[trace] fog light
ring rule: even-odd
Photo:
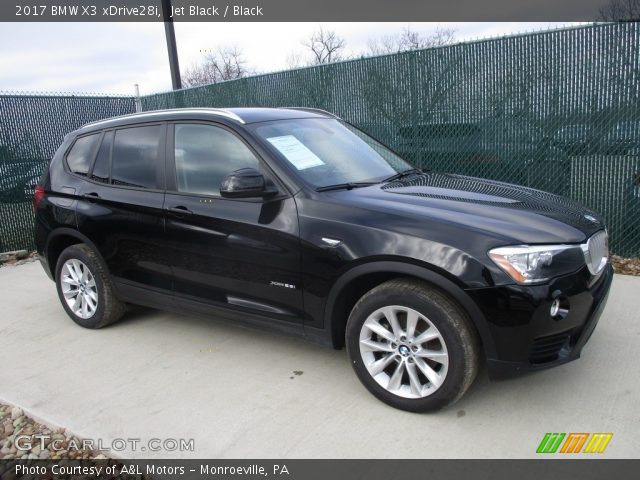
[[[568,297],[562,295],[560,291],[557,291],[552,294],[553,301],[550,307],[550,314],[551,318],[558,321],[564,320],[568,316],[570,307],[570,303]]]

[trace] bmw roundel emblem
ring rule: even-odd
[[[597,223],[597,219],[594,216],[587,214],[583,216],[585,219],[594,223]]]

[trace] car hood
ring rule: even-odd
[[[356,203],[374,205],[378,211],[394,211],[415,217],[419,216],[461,225],[486,232],[505,240],[526,243],[580,243],[597,231],[604,228],[604,223],[600,215],[573,201],[557,195],[529,188],[501,182],[457,175],[434,173],[426,173],[379,185],[351,190],[352,198]]]

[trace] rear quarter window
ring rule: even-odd
[[[157,185],[156,176],[159,153],[164,125],[151,125],[116,130],[112,152],[111,183],[116,185],[155,189]]]
[[[66,158],[67,165],[70,171],[77,174],[86,176],[88,172],[95,153],[96,148],[100,133],[80,137],[75,141]]]

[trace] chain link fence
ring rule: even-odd
[[[331,111],[385,142],[414,164],[436,171],[459,173],[521,184],[568,196],[602,213],[608,221],[613,251],[624,256],[640,256],[640,23],[619,23],[595,25],[521,35],[357,60],[246,78],[202,87],[143,97],[143,110],[180,107],[287,106],[315,107]]]
[[[86,123],[108,117],[134,112],[134,97],[82,96],[60,96],[0,94],[0,252],[33,248],[33,215],[31,203],[35,186],[48,161],[62,142],[65,135]]]
[[[256,76],[217,84],[142,97],[143,110],[183,107],[292,106],[322,108],[331,111],[377,137],[418,166],[433,170],[478,176],[526,185],[568,196],[604,214],[610,228],[612,252],[625,256],[640,256],[640,23],[616,23],[565,29],[460,44]],[[65,133],[88,121],[134,111],[132,98],[0,97],[0,168],[35,156],[40,164],[50,157]],[[20,208],[1,200],[2,243],[0,250],[31,246],[30,233],[21,226],[31,215],[24,201]],[[39,147],[27,147],[25,156],[17,146],[30,143]],[[0,190],[13,183],[0,178]]]

